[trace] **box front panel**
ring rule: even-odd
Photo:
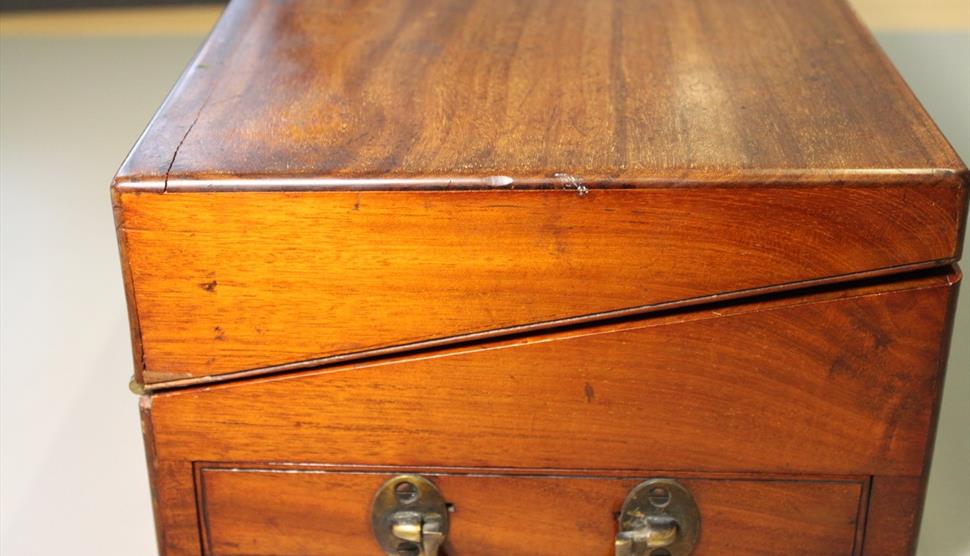
[[[673,304],[747,295],[757,288],[787,288],[817,280],[843,280],[852,275],[897,272],[909,266],[929,266],[954,257],[965,191],[942,184],[915,189],[909,186],[738,186],[591,190],[582,196],[573,191],[416,191],[178,193],[174,194],[122,193],[120,231],[126,248],[141,377],[147,383],[169,383],[240,372],[259,373],[278,365],[305,365],[327,358],[349,357],[426,342],[452,343],[468,335],[508,333],[508,328],[545,326],[566,319],[598,320],[606,313],[641,313]]]
[[[715,475],[732,480],[810,480],[846,477],[923,477],[941,381],[942,353],[955,276],[936,276],[745,302],[492,343],[145,397],[144,410],[161,532],[168,555],[192,554],[200,548],[200,516],[209,515],[214,554],[238,541],[230,523],[237,490],[262,495],[268,513],[281,512],[278,527],[304,514],[270,501],[292,485],[321,512],[336,511],[340,521],[347,506],[314,498],[315,487],[302,483],[327,480],[312,473],[271,486],[240,490],[227,470],[194,474],[201,467],[265,468],[268,462],[407,469],[443,468],[442,487],[454,468],[525,470],[539,478],[583,473],[574,485],[608,485],[600,477],[684,476],[705,479]],[[791,520],[809,519],[841,555],[844,532],[798,513]],[[491,505],[490,493],[553,483],[495,481],[479,493]],[[772,542],[776,533],[755,532],[751,542]],[[840,506],[860,495],[831,494]],[[473,472],[455,484],[480,484]],[[207,498],[196,499],[197,484],[204,484]],[[805,553],[813,554],[816,546],[807,535]],[[357,485],[354,500],[370,487]],[[503,524],[495,530],[515,539]],[[618,496],[611,490],[597,505]]]

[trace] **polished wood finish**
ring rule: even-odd
[[[192,462],[272,462],[429,467],[530,468],[547,475],[572,470],[640,470],[653,473],[735,473],[922,477],[942,378],[942,347],[957,276],[939,273],[854,288],[835,288],[670,313],[653,317],[361,363],[346,364],[302,373],[164,393],[145,398],[145,417],[152,436],[151,466],[155,471],[159,522],[170,554],[187,554],[200,545]]]
[[[206,553],[215,556],[270,554],[282,556],[381,555],[370,531],[370,500],[382,483],[393,476],[385,470],[372,472],[308,469],[303,470],[203,468],[200,478]],[[616,516],[626,494],[644,478],[500,475],[485,470],[477,473],[423,473],[437,484],[446,500],[454,505],[446,552],[463,556],[559,556],[563,555],[610,556],[617,527]],[[743,477],[681,478],[703,511],[702,535],[693,555],[754,554],[761,556],[852,556],[859,517],[859,502],[866,483],[859,480],[758,481]]]
[[[490,1],[333,2],[235,2],[118,173],[114,193],[136,351],[136,377],[149,388],[183,386],[231,376],[253,375],[407,348],[465,340],[572,319],[588,320],[766,288],[793,288],[818,280],[842,280],[948,263],[958,256],[967,202],[967,171],[869,36],[841,0],[637,1]]]
[[[449,554],[608,554],[619,503],[641,478],[672,475],[690,484],[705,518],[698,554],[907,556],[913,549],[938,409],[967,212],[969,173],[843,0],[541,0],[279,1],[235,0],[137,144],[113,182],[112,194],[132,329],[136,374],[162,556],[373,553],[365,517],[372,493],[387,476],[410,470],[431,476],[457,505]]]
[[[650,311],[670,304],[765,287],[936,261],[954,257],[963,201],[961,191],[943,184],[915,190],[907,187],[819,188],[733,187],[592,191],[583,197],[571,192],[399,192],[124,194],[119,199],[141,344],[144,381],[154,383],[304,362],[439,339],[537,325],[575,317],[602,318],[604,313]]]
[[[410,2],[313,0],[280,2],[234,1],[118,175],[122,187],[175,190],[285,187],[288,179],[324,180],[328,178],[429,179],[442,182],[451,177],[487,178],[493,176],[548,181],[556,172],[575,176],[583,182],[628,184],[631,180],[760,182],[787,179],[844,183],[896,177],[915,186],[934,176],[964,172],[964,166],[846,3],[840,0],[695,0],[613,0],[595,3],[582,0],[419,0]]]
[[[915,552],[921,517],[926,483],[925,477],[874,477],[871,486],[870,502],[866,527],[867,533],[863,556],[879,556],[891,554],[902,556],[909,556]]]

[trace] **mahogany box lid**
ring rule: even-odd
[[[842,0],[640,0],[589,1],[433,0],[406,2],[269,1],[234,1],[121,167],[113,187],[140,380],[151,387],[262,372],[709,300],[943,265],[958,257],[967,204],[967,170],[869,34]]]

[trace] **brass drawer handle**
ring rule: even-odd
[[[377,491],[372,506],[372,527],[378,542],[388,556],[436,556],[447,535],[449,526],[449,514],[448,507],[436,486],[428,480],[418,475],[402,475],[389,480]]]
[[[670,479],[652,479],[639,484],[629,494],[624,502],[619,520],[619,531],[615,540],[615,556],[687,556],[692,552],[700,533],[700,516],[695,502],[689,491],[678,482]]]

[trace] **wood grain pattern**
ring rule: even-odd
[[[378,472],[302,471],[206,468],[200,473],[208,555],[272,554],[282,556],[381,555],[370,530],[370,501],[382,483],[394,475]],[[445,551],[456,556],[492,555],[525,556],[559,555],[611,556],[618,512],[626,494],[644,478],[591,477],[529,477],[487,474],[448,474],[421,472],[436,482],[446,500],[455,506]],[[703,519],[701,539],[694,553],[698,556],[730,554],[852,556],[862,483],[858,481],[761,481],[722,477],[715,480],[692,478],[680,480],[694,495]]]
[[[942,375],[941,349],[956,276],[936,274],[852,289],[831,289],[805,295],[730,304],[599,326],[227,384],[161,393],[145,398],[146,414],[155,440],[152,466],[158,487],[158,514],[167,556],[190,554],[200,546],[192,462],[272,462],[535,469],[544,474],[583,470],[677,474],[840,475],[923,476]]]
[[[168,522],[167,515],[171,508],[179,505],[178,500],[160,500],[162,491],[166,494],[173,493],[184,496],[184,490],[173,486],[173,479],[160,471],[161,464],[155,452],[155,440],[150,411],[150,398],[142,397],[139,404],[140,419],[148,473],[152,507],[155,524],[156,541],[162,556],[166,555],[167,536],[165,532],[166,523]]]
[[[573,522],[568,536],[581,553],[609,553],[612,514],[634,478],[665,473],[691,482],[709,517],[702,553],[902,555],[911,550],[936,418],[958,270],[946,267],[958,257],[966,220],[970,174],[843,0],[536,0],[280,1],[235,0],[124,163],[112,188],[139,379],[150,390],[141,405],[162,555],[288,553],[366,552],[358,497],[394,468],[432,472],[460,503],[454,540],[476,545],[464,553],[565,553],[547,545],[554,529]],[[483,512],[502,494],[520,496],[545,510],[532,534],[523,534],[513,513],[488,528]],[[551,484],[573,493],[576,503],[550,507]],[[330,519],[340,532],[315,538],[315,527]]]
[[[695,0],[530,1],[418,0],[406,2],[256,2],[234,1],[123,166],[113,184],[128,284],[139,382],[149,385],[185,385],[228,373],[255,373],[377,350],[613,311],[634,311],[706,296],[953,262],[957,256],[967,207],[967,171],[843,0]]]
[[[424,0],[403,2],[330,0],[273,2],[236,1],[122,169],[118,181],[151,188],[220,187],[224,178],[256,179],[255,188],[271,187],[286,178],[434,178],[499,176],[548,179],[562,172],[588,182],[742,176],[748,181],[821,175],[833,183],[912,171],[915,184],[936,171],[962,172],[966,169],[843,0],[731,0],[615,0],[595,3],[578,0]]]
[[[868,507],[862,556],[874,556],[888,554],[911,556],[916,552],[931,461],[934,451],[935,433],[940,412],[941,396],[925,401],[931,414],[930,432],[924,454],[923,473],[918,476],[901,477],[891,476],[876,476],[871,479],[870,491],[866,501]],[[951,295],[945,332],[941,340],[939,388],[942,388],[949,353],[958,296],[956,291]]]
[[[926,477],[874,477],[872,482],[863,556],[910,556],[915,553],[925,493]]]
[[[627,190],[594,190],[583,196],[567,191],[462,192],[308,192],[120,194],[119,206],[133,298],[131,312],[141,352],[142,379],[151,384],[315,360],[467,334],[495,333],[507,328],[579,317],[594,318],[611,311],[644,312],[666,304],[768,286],[790,287],[802,281],[867,272],[887,272],[903,264],[931,264],[955,257],[965,197],[961,189],[941,185],[928,187],[864,187],[658,188]]]
[[[939,386],[940,348],[952,286],[941,286],[813,303],[777,302],[775,306],[726,316],[719,310],[685,314],[406,357],[331,368],[309,373],[163,394],[153,399],[152,416],[158,458],[169,459],[256,461],[278,459],[285,448],[286,461],[378,464],[401,458],[408,465],[634,468],[650,461],[650,469],[840,473],[915,475],[922,473],[936,390]],[[791,431],[794,422],[812,431],[809,438]],[[677,416],[657,423],[651,415]]]

